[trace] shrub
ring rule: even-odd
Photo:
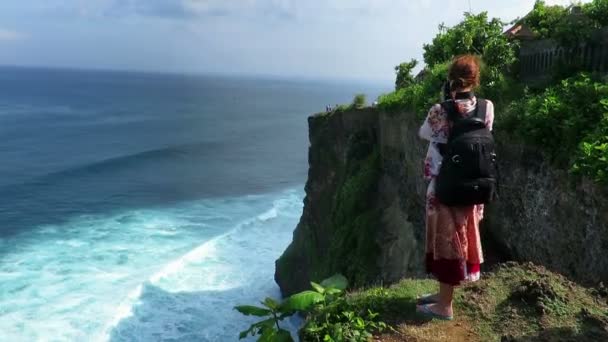
[[[512,63],[516,62],[516,46],[514,42],[509,40],[503,33],[504,23],[497,18],[489,19],[487,11],[476,15],[465,12],[465,17],[462,22],[451,28],[441,25],[439,29],[440,31],[430,44],[424,44],[424,61],[430,67],[450,61],[455,56],[462,54],[474,54],[483,56],[487,68],[494,69],[498,72],[502,72],[508,69]],[[493,74],[496,71],[493,70],[489,74]]]
[[[422,86],[419,84],[415,84],[408,87],[397,90],[397,91],[381,95],[378,99],[378,108],[389,112],[393,112],[401,110],[414,109],[416,101],[421,98],[422,94]]]
[[[579,74],[578,76],[562,80],[559,85],[550,87],[540,94],[528,94],[521,99],[511,104],[501,126],[508,129],[512,129],[526,141],[543,147],[555,161],[563,165],[575,162],[572,166],[575,172],[591,176],[598,180],[605,179],[608,166],[606,159],[608,136],[608,85],[597,80],[586,74]]]
[[[529,27],[540,39],[554,37],[557,29],[564,17],[568,15],[568,10],[560,5],[547,6],[545,1],[537,0],[532,11],[523,19],[523,23]]]
[[[363,313],[348,310],[349,305],[345,299],[341,298],[334,306],[339,310],[327,310],[311,318],[302,330],[303,340],[307,341],[340,342],[344,341],[359,342],[368,342],[373,337],[372,333],[376,331],[381,332],[389,328],[386,323],[376,321],[379,314],[368,310]]]
[[[547,38],[554,39],[563,46],[568,48],[577,47],[581,42],[590,38],[593,31],[604,26],[608,26],[608,0],[595,0],[581,6],[583,15],[571,15],[569,9],[558,5],[551,6],[547,6],[545,1],[537,0],[533,10],[522,21],[535,32],[539,38]]]
[[[480,96],[493,100],[498,111],[497,127],[519,134],[524,141],[538,145],[549,154],[558,165],[570,167],[574,173],[588,176],[598,181],[608,181],[607,145],[608,141],[608,125],[606,117],[608,102],[608,84],[580,72],[580,64],[573,61],[556,67],[553,84],[545,89],[528,89],[518,81],[513,69],[517,62],[516,54],[518,46],[508,41],[502,33],[502,23],[497,19],[489,20],[486,12],[478,15],[466,14],[462,22],[450,28],[441,25],[440,31],[430,44],[424,45],[424,59],[427,65],[426,77],[420,82],[414,82],[391,93],[380,96],[378,107],[386,111],[413,110],[422,118],[430,106],[441,100],[441,86],[446,77],[449,60],[455,55],[466,53],[478,53],[483,57],[481,85],[477,92]],[[608,0],[594,0],[583,7],[584,16],[571,16],[568,9],[560,6],[547,6],[544,1],[537,1],[532,12],[522,20],[541,38],[551,38],[556,40],[570,52],[575,53],[580,40],[588,38],[595,28],[608,24]]]
[[[358,109],[364,108],[366,106],[366,102],[367,103],[365,94],[356,94],[354,97],[352,104],[352,107]]]
[[[420,117],[425,116],[432,105],[442,100],[442,87],[447,77],[447,73],[448,63],[442,63],[428,69],[425,77],[420,83],[414,83],[407,87],[398,90],[392,93],[381,95],[378,100],[378,107],[383,110],[391,112],[402,110],[414,110]]]
[[[252,324],[249,329],[240,333],[240,340],[250,335],[254,336],[259,335],[258,341],[287,342],[292,342],[293,340],[289,332],[280,327],[280,322],[286,318],[297,313],[302,313],[312,317],[322,316],[329,306],[337,310],[333,311],[321,322],[310,319],[301,332],[308,340],[317,341],[343,341],[366,342],[374,331],[382,331],[387,327],[385,323],[377,322],[378,314],[370,311],[363,317],[357,314],[344,305],[344,292],[348,285],[347,279],[340,275],[335,275],[318,284],[311,281],[312,290],[301,292],[288,297],[281,303],[269,298],[262,302],[263,307],[246,305],[234,307],[243,314],[264,318],[259,322]]]
[[[608,0],[595,0],[591,2],[583,5],[583,13],[591,19],[595,21],[600,26],[608,26]]]
[[[414,83],[414,77],[412,74],[413,69],[418,65],[418,61],[413,58],[410,62],[406,62],[402,63],[395,67],[396,76],[395,89],[398,90],[409,86]]]
[[[602,101],[605,109],[602,120],[595,131],[583,139],[578,148],[578,152],[572,169],[573,173],[585,175],[598,182],[604,183],[608,183],[608,97]]]
[[[418,83],[411,83],[404,87],[399,87],[395,92],[380,96],[378,102],[381,109],[391,111],[407,109],[416,111],[420,116],[426,115],[429,108],[434,104],[441,101],[442,86],[446,80],[449,63],[454,56],[469,53],[483,55],[483,60],[480,91],[483,96],[494,97],[513,83],[505,75],[510,72],[512,66],[517,60],[516,55],[517,45],[513,42],[508,40],[502,32],[503,23],[498,19],[489,19],[486,11],[477,15],[466,13],[463,21],[457,25],[450,28],[440,25],[440,31],[430,44],[424,45],[424,58],[427,68],[424,79]]]

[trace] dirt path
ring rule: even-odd
[[[437,321],[416,325],[411,325],[403,324],[396,327],[397,331],[377,337],[375,341],[380,342],[400,342],[404,341],[411,342],[479,342],[481,341],[469,323],[465,321],[456,320],[449,322],[437,322]]]

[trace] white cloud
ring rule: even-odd
[[[476,0],[418,0],[414,1],[406,0],[76,0],[79,14],[84,15],[100,15],[115,16],[134,15],[146,17],[181,19],[199,19],[203,17],[226,17],[230,16],[252,18],[316,19],[326,17],[339,19],[343,17],[379,17],[394,16],[410,17],[412,13],[418,13],[426,15],[430,12],[435,12],[436,18],[448,15],[454,11],[458,14],[468,10],[471,3],[473,12],[488,8],[492,9],[501,8],[505,14],[520,13],[523,3],[529,11],[535,0],[488,1]],[[569,5],[574,0],[545,0],[550,4]]]
[[[14,41],[21,40],[25,38],[25,34],[16,31],[0,28],[0,42],[5,41]]]
[[[257,9],[260,5],[276,1],[270,0],[261,1],[259,0],[126,0],[122,1],[114,1],[111,13],[134,14],[146,16],[177,18],[193,18],[207,15],[218,16],[249,12]]]
[[[412,58],[422,60],[423,44],[432,41],[441,22],[451,27],[461,21],[465,11],[488,11],[490,17],[497,17],[507,22],[527,14],[533,7],[535,0],[222,0],[48,0],[41,2],[25,2],[21,0],[9,0],[19,4],[11,15],[3,8],[0,14],[12,18],[22,16],[24,25],[13,28],[31,32],[24,47],[0,50],[0,62],[32,60],[32,64],[40,63],[39,56],[44,55],[43,62],[51,64],[159,70],[202,71],[333,77],[394,79],[393,66]],[[0,30],[0,41],[20,39],[24,36],[12,31]],[[553,4],[569,5],[571,0],[546,0]],[[31,11],[15,11],[18,6],[28,6]],[[45,54],[36,53],[46,46]],[[40,15],[33,19],[31,13]],[[50,62],[53,55],[57,62]]]
[[[408,8],[428,7],[430,0],[422,0],[414,2],[408,2],[401,0],[268,0],[121,0],[113,0],[109,14],[134,14],[146,16],[177,18],[195,18],[205,16],[227,16],[232,15],[254,17],[262,15],[291,18],[299,18],[311,16],[318,16],[350,14],[376,14],[393,12]],[[107,3],[112,0],[99,0]]]

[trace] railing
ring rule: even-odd
[[[595,72],[608,73],[608,28],[605,28],[595,33],[592,38],[587,42],[583,42],[577,47],[566,49],[559,46],[556,42],[549,40],[523,41],[520,53],[520,73],[521,79],[529,81],[540,80],[550,77],[551,73],[557,65],[577,65],[586,71]]]

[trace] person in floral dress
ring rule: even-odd
[[[439,290],[437,294],[422,296],[418,301],[417,311],[430,317],[451,320],[453,317],[452,301],[455,287],[469,281],[477,281],[480,276],[480,264],[484,262],[479,230],[479,224],[483,217],[484,209],[483,205],[452,207],[443,204],[435,197],[435,187],[442,160],[441,147],[448,142],[451,126],[447,113],[440,104],[436,104],[429,111],[427,117],[419,131],[420,137],[430,142],[424,163],[424,177],[429,182],[426,199],[426,270],[436,278],[439,283]],[[471,55],[463,55],[454,59],[449,70],[450,96],[455,103],[458,114],[464,117],[472,115],[475,111],[478,100],[472,91],[479,85],[479,58]],[[492,103],[488,101],[486,115],[486,125],[491,131],[494,117],[494,108]]]

